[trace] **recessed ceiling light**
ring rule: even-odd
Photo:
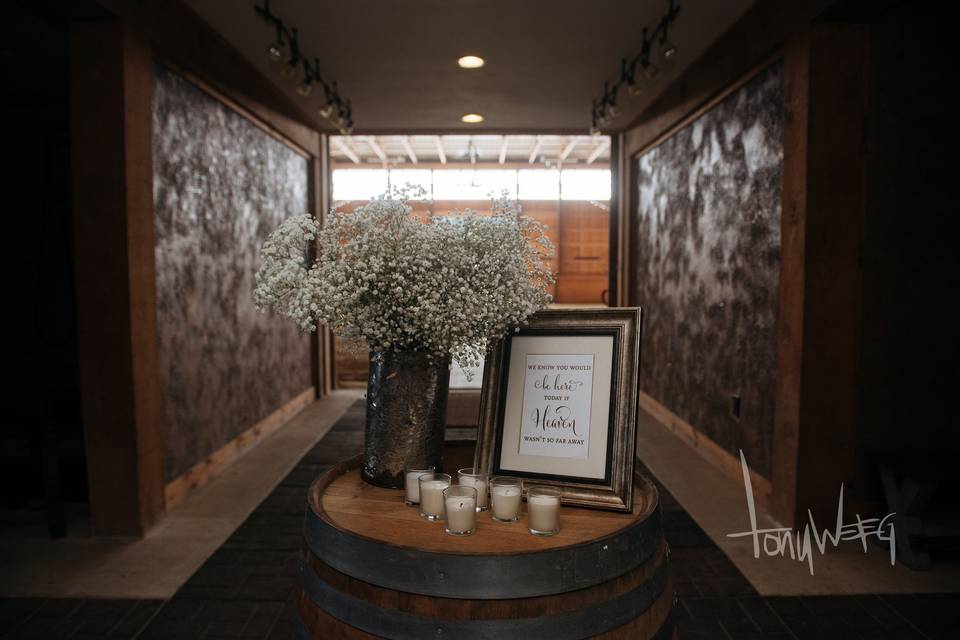
[[[469,113],[462,116],[461,120],[465,123],[474,124],[484,122],[484,118],[481,114]]]
[[[472,55],[466,55],[458,59],[458,64],[461,68],[468,69],[476,69],[484,66],[485,60],[480,57]]]

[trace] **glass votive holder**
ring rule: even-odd
[[[521,514],[522,492],[522,483],[520,479],[496,476],[490,480],[490,493],[491,515],[492,519],[501,522],[514,522],[519,520]]]
[[[540,486],[530,486],[528,490],[527,499],[528,527],[531,534],[542,536],[548,536],[555,535],[560,529],[559,516],[561,501],[561,490],[552,487]]]
[[[443,496],[445,512],[445,532],[450,535],[463,536],[473,534],[476,528],[477,498],[477,489],[471,486],[457,485],[450,486],[443,490]]]
[[[443,490],[451,485],[452,480],[450,475],[439,473],[427,473],[419,476],[420,516],[429,521],[437,521],[443,518],[444,509]]]
[[[405,488],[404,501],[406,505],[418,505],[420,500],[419,481],[419,475],[428,474],[435,472],[435,467],[432,466],[424,469],[407,469],[404,473],[404,490]]]
[[[488,491],[489,477],[487,472],[477,471],[472,467],[458,470],[458,482],[460,485],[473,487],[477,490],[476,509],[479,512],[488,510]]]

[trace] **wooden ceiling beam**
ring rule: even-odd
[[[344,142],[342,137],[338,136],[333,136],[331,139],[335,146],[347,157],[355,164],[360,164],[361,162],[357,154]]]
[[[539,134],[536,138],[536,142],[531,153],[529,157],[529,164],[533,164],[541,148],[542,142],[542,138]]]
[[[580,136],[571,136],[567,144],[559,155],[558,160],[561,162],[565,161],[570,154],[575,148],[581,140]]]
[[[439,136],[435,136],[435,141],[439,158],[441,164],[446,164],[447,160],[443,144],[442,136],[437,135]]]
[[[608,136],[604,141],[600,142],[590,155],[587,157],[586,164],[591,164],[609,147],[610,143],[610,139]]]
[[[414,164],[418,164],[418,159],[410,143],[408,136],[401,136],[400,139],[402,145],[406,153],[410,160]]]
[[[375,153],[382,163],[387,163],[388,161],[387,156],[377,141],[375,136],[367,136],[365,140],[367,144],[371,149]]]

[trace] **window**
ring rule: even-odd
[[[425,193],[426,199],[431,199],[433,190],[432,179],[432,173],[430,169],[392,169],[389,174],[389,180],[392,188],[402,188],[408,185],[422,188]]]
[[[333,186],[332,191],[333,201],[367,200],[381,194],[388,189],[388,171],[381,169],[339,169],[332,172],[332,178]]]
[[[562,200],[592,200],[605,201],[610,199],[611,193],[611,174],[610,170],[586,169],[571,169],[562,171],[560,177],[560,195]]]
[[[559,199],[560,192],[559,173],[556,169],[532,169],[530,170],[520,170],[518,178],[519,186],[519,198],[527,200],[554,200]]]
[[[352,168],[333,170],[333,200],[338,201],[365,200],[378,196],[386,191],[389,185],[397,189],[408,184],[423,188],[427,199],[440,200],[489,200],[491,196],[498,197],[506,190],[508,197],[526,200],[584,200],[607,201],[611,195],[611,172],[607,169],[523,169],[519,170],[489,169],[372,169]]]
[[[504,190],[508,192],[508,197],[515,198],[517,193],[516,171],[508,170],[437,170],[433,171],[434,200],[489,200],[491,196],[499,197]]]

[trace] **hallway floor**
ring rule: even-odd
[[[313,479],[330,465],[360,452],[363,437],[364,405],[357,401],[326,436],[312,448],[231,536],[169,600],[26,598],[0,598],[0,639],[86,640],[124,638],[151,639],[234,638],[289,639],[293,609],[290,599],[294,585],[306,491]],[[960,594],[920,594],[777,597],[762,597],[724,553],[661,485],[665,533],[672,550],[671,557],[678,602],[674,613],[683,640],[765,638],[803,640],[808,638],[921,639],[954,638],[960,618]]]

